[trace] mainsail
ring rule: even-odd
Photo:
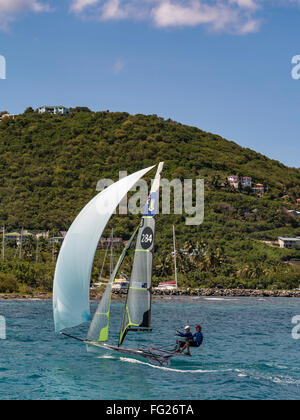
[[[127,243],[123,251],[120,256],[116,266],[113,271],[108,284],[96,311],[88,332],[87,339],[92,342],[104,342],[108,340],[109,334],[109,320],[111,301],[112,291],[112,287],[116,276],[132,243],[136,235],[139,228],[137,228],[130,239]]]
[[[119,340],[119,346],[123,343],[128,331],[147,331],[151,330],[151,312],[152,280],[153,257],[155,230],[155,217],[159,209],[159,191],[162,168],[164,163],[160,163],[147,201],[139,230],[129,288],[126,302],[124,312]]]
[[[54,318],[56,333],[64,329],[74,327],[90,320],[90,311],[89,294],[91,273],[94,257],[98,244],[100,238],[109,220],[116,208],[130,189],[135,185],[138,180],[154,167],[152,166],[128,176],[111,185],[100,193],[90,201],[77,217],[71,226],[66,236],[61,249],[56,266],[54,281],[54,289],[53,302]]]

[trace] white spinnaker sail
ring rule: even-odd
[[[143,176],[155,166],[153,166],[137,172],[122,179],[108,187],[91,200],[84,208],[76,218],[70,228],[65,238],[57,261],[54,280],[53,305],[55,329],[58,332],[66,328],[74,327],[90,320],[90,310],[89,293],[91,272],[95,253],[102,234],[109,220],[117,207],[128,192],[136,183]]]

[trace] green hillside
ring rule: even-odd
[[[168,179],[201,178],[205,179],[205,222],[199,226],[185,226],[183,215],[160,216],[158,220],[157,251],[155,271],[155,280],[172,276],[172,267],[170,253],[172,242],[171,225],[175,223],[180,247],[189,250],[198,249],[198,253],[181,254],[181,284],[194,286],[261,287],[290,288],[300,286],[300,275],[296,268],[285,263],[291,259],[300,258],[299,251],[274,248],[264,244],[261,240],[275,240],[280,235],[300,235],[300,217],[290,215],[285,210],[296,208],[296,199],[300,197],[300,170],[287,167],[278,162],[210,133],[153,115],[130,115],[126,113],[92,112],[84,108],[75,108],[71,114],[63,116],[41,115],[29,110],[13,119],[5,119],[0,122],[0,194],[1,198],[0,223],[5,224],[8,230],[25,229],[58,231],[67,229],[78,212],[95,194],[97,180],[104,178],[118,179],[119,170],[126,170],[130,173],[158,162],[165,161],[164,177]],[[236,191],[226,183],[227,176],[232,174],[252,176],[254,183],[263,183],[268,189],[264,197],[259,198],[250,190]],[[138,216],[115,216],[111,223],[117,236],[127,239],[138,222]],[[10,261],[2,264],[2,272],[13,271],[14,263]],[[26,264],[31,264],[30,256]]]

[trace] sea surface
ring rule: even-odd
[[[130,333],[126,345],[136,347],[149,345],[165,346],[174,344],[176,328],[182,329],[187,323],[193,326],[201,323],[205,339],[201,349],[192,349],[192,357],[180,358],[168,368],[153,366],[146,362],[137,361],[124,357],[101,356],[88,353],[83,344],[55,334],[53,330],[52,305],[50,301],[0,301],[0,315],[5,316],[7,324],[7,340],[0,340],[0,399],[57,399],[61,400],[88,399],[96,400],[109,399],[159,400],[168,399],[291,399],[300,399],[300,340],[292,339],[292,318],[300,314],[300,299],[286,298],[174,298],[153,300],[153,333]],[[123,303],[119,301],[112,304],[111,343],[117,342]],[[84,339],[88,326],[84,325],[72,332]]]

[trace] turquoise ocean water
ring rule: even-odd
[[[145,362],[134,361],[125,357],[99,356],[87,353],[84,345],[53,333],[52,302],[24,301],[0,302],[0,315],[5,316],[7,323],[7,340],[0,340],[0,399],[158,399],[300,399],[300,341],[292,338],[292,318],[300,313],[300,300],[285,298],[217,298],[177,298],[173,299],[155,300],[153,306],[153,333],[128,335],[127,345],[135,346],[152,344],[167,345],[175,341],[174,332],[188,323],[193,326],[202,323],[205,340],[202,349],[192,349],[193,357],[179,360],[167,368],[154,367]],[[112,309],[112,342],[117,339],[123,303],[115,302]],[[85,338],[86,324],[72,332]]]

